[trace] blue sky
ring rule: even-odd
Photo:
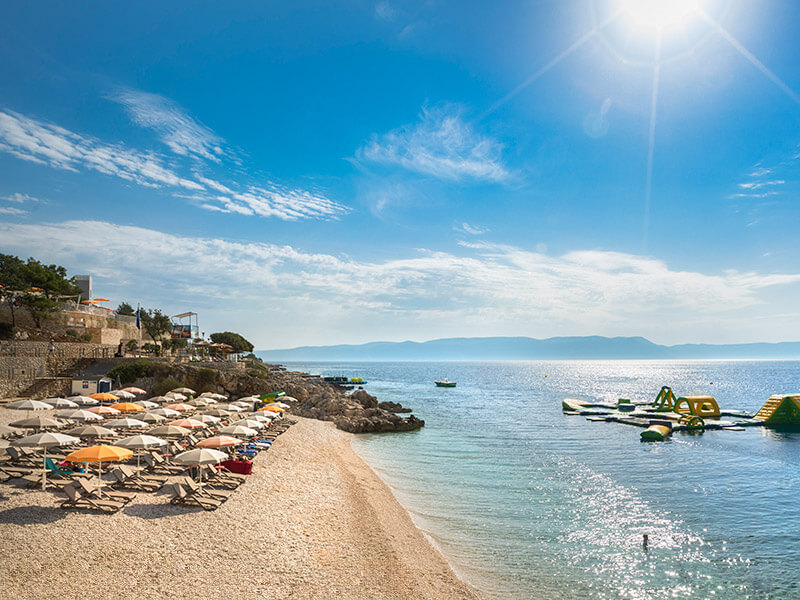
[[[800,57],[795,50],[800,6],[788,0],[755,3],[736,0],[548,0],[500,3],[363,1],[316,3],[96,3],[6,4],[0,24],[0,251],[65,265],[72,274],[93,274],[98,295],[175,313],[195,310],[203,331],[239,330],[260,348],[462,336],[642,335],[660,343],[800,340],[797,192],[800,169]]]

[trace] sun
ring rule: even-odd
[[[620,8],[622,14],[632,27],[661,30],[684,24],[698,12],[698,0],[620,0]]]

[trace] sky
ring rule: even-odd
[[[73,275],[91,274],[96,295],[174,314],[197,311],[202,332],[237,330],[260,348],[482,336],[644,336],[659,344],[800,341],[798,230],[800,179],[800,4],[792,0],[509,0],[504,2],[375,0],[211,3],[169,2],[4,3],[0,11],[0,252],[62,265]]]

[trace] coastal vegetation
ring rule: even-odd
[[[156,347],[157,354],[161,338],[171,332],[172,324],[170,318],[159,309],[146,309],[140,311],[141,325],[145,332],[151,339]]]
[[[211,333],[210,338],[213,343],[221,343],[229,345],[234,353],[251,353],[254,349],[254,345],[238,333],[227,331],[223,332]]]

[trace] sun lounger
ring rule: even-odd
[[[202,486],[189,477],[184,477],[177,482],[179,483],[189,492],[204,496],[223,502],[228,499],[231,494],[228,492],[222,492],[209,486]]]
[[[61,503],[61,508],[86,508],[113,513],[125,506],[125,503],[103,498],[94,497],[86,494],[74,483],[68,483],[61,489],[67,496],[67,500]]]
[[[93,498],[102,498],[106,497],[123,504],[126,504],[135,498],[135,494],[128,493],[117,490],[103,484],[95,479],[90,481],[85,479],[81,479],[76,482],[78,487],[83,493],[83,495]]]
[[[168,475],[173,475],[182,474],[187,469],[184,466],[168,463],[164,457],[154,451],[143,455],[142,460],[147,466],[149,470]]]
[[[5,481],[12,479],[21,478],[30,475],[35,472],[35,469],[31,467],[25,467],[7,464],[2,464],[0,467],[0,477]]]
[[[189,491],[180,483],[172,483],[167,486],[172,496],[169,503],[176,504],[197,505],[207,511],[216,510],[223,502],[218,500]]]
[[[242,477],[234,475],[226,471],[218,470],[212,466],[202,468],[201,472],[203,480],[212,487],[227,489],[235,489],[246,480]]]
[[[153,479],[146,479],[135,474],[131,474],[125,471],[120,466],[110,471],[111,475],[115,478],[115,482],[111,485],[116,488],[120,488],[134,489],[146,492],[153,492],[158,490],[163,484],[166,478],[157,480]]]

